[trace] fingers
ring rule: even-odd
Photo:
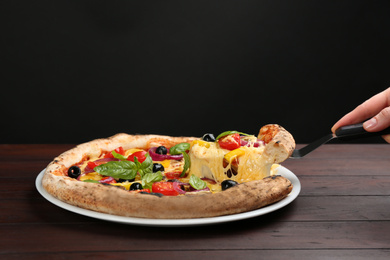
[[[352,111],[340,119],[332,128],[332,132],[335,132],[335,130],[342,126],[354,124],[362,122],[368,118],[376,116],[377,122],[373,121],[369,123],[367,121],[366,125],[370,131],[378,131],[373,129],[378,129],[382,130],[386,128],[382,125],[387,121],[390,125],[389,111],[390,101],[390,87],[384,91],[374,96],[363,103],[357,107]]]
[[[337,122],[334,125],[331,129],[331,130],[333,133],[339,128],[343,126],[359,123],[367,119],[370,116],[362,116],[362,110],[364,114],[365,112],[365,110],[359,106],[354,110],[344,116]]]
[[[343,126],[355,124],[360,123],[378,113],[380,110],[376,111],[372,106],[372,104],[376,104],[370,99],[365,102],[354,109],[354,110],[347,114],[338,121],[331,129],[333,133],[339,128]]]
[[[390,127],[390,107],[387,107],[382,110],[375,116],[369,120],[363,123],[363,127],[364,127],[366,131],[371,132],[377,132],[385,129],[389,127]]]

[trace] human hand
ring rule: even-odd
[[[390,127],[390,88],[389,88],[372,97],[357,107],[352,111],[341,118],[332,128],[332,132],[334,133],[336,129],[346,125],[356,124],[366,120],[363,124],[364,129],[369,132],[377,132],[385,129]],[[390,135],[383,136],[386,142],[390,143]],[[371,118],[368,120],[366,119]]]

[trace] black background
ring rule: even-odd
[[[148,134],[152,133],[172,135],[199,136],[206,132],[219,133],[226,130],[235,130],[256,134],[260,126],[269,123],[279,123],[291,132],[298,143],[307,143],[329,132],[332,125],[343,115],[374,94],[389,87],[390,49],[390,30],[389,1],[277,1],[273,0],[265,1],[114,1],[0,1],[1,34],[1,112],[0,143],[78,143],[112,135],[119,132]]]

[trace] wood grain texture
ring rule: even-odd
[[[298,198],[289,205],[277,211],[263,216],[235,222],[208,226],[177,228],[146,227],[113,223],[82,216],[59,208],[42,198],[35,188],[35,179],[38,174],[56,155],[73,146],[69,145],[0,145],[0,259],[74,259],[78,258],[107,259],[148,259],[158,257],[164,259],[263,259],[372,259],[390,259],[390,145],[336,145],[324,146],[301,160],[287,160],[283,165],[294,172],[298,177],[302,185],[302,190]]]

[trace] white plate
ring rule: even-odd
[[[66,203],[50,195],[42,186],[42,179],[45,170],[42,170],[36,179],[36,188],[42,196],[50,202],[60,207],[72,212],[98,219],[126,224],[153,226],[193,226],[228,222],[250,218],[266,214],[277,210],[289,204],[299,195],[301,188],[300,182],[296,175],[286,168],[280,165],[278,168],[277,174],[284,176],[292,182],[293,188],[290,194],[284,199],[278,202],[259,209],[248,212],[224,216],[206,218],[184,219],[152,219],[142,218],[126,217],[102,213],[77,207]]]

